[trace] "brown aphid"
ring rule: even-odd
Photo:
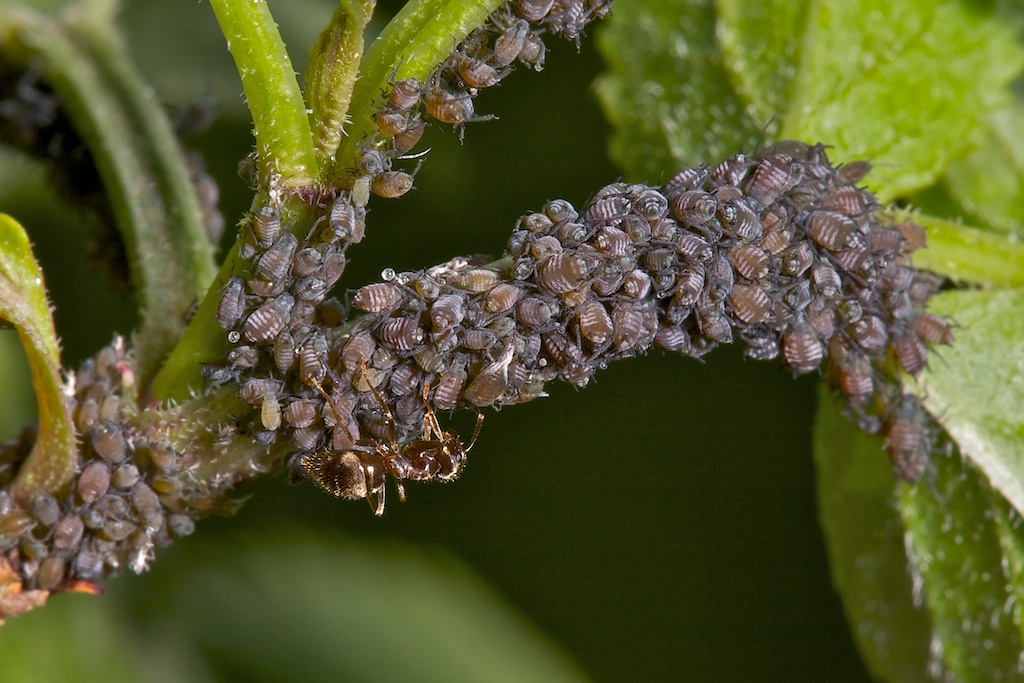
[[[401,112],[406,111],[414,107],[419,101],[423,92],[422,84],[416,78],[410,78],[396,82],[389,94],[389,104],[391,109],[397,112]]]
[[[678,191],[684,191],[695,190],[703,186],[708,179],[709,175],[709,169],[705,166],[701,166],[683,170],[674,175],[665,186],[667,194],[671,194],[673,190]]]
[[[812,268],[811,277],[812,282],[817,292],[827,299],[834,300],[838,298],[842,293],[842,283],[838,273],[830,266],[824,263],[818,263]]]
[[[554,223],[559,223],[569,221],[576,221],[580,216],[571,203],[563,199],[555,199],[547,202],[544,206],[543,211]]]
[[[431,305],[430,318],[434,333],[444,332],[460,324],[465,317],[465,302],[463,297],[451,294],[441,296]]]
[[[638,194],[633,200],[633,210],[643,218],[650,222],[656,221],[664,217],[668,214],[669,206],[669,201],[663,194],[653,189],[646,189]]]
[[[746,194],[759,202],[762,206],[766,206],[774,202],[777,198],[797,185],[804,174],[802,165],[795,163],[791,157],[781,154],[772,154],[762,159],[754,170],[745,188]]]
[[[409,192],[413,187],[414,180],[412,175],[406,172],[400,171],[386,171],[374,176],[371,182],[371,191],[378,196],[385,198],[398,198]]]
[[[647,297],[650,292],[652,285],[652,279],[647,273],[639,269],[635,269],[627,273],[621,289],[625,295],[634,299],[643,299]]]
[[[79,477],[77,488],[80,497],[84,503],[93,503],[107,492],[110,482],[110,468],[105,462],[93,461],[86,466]]]
[[[640,259],[650,273],[657,273],[661,271],[673,271],[676,264],[676,255],[673,249],[652,249],[643,253]]]
[[[131,502],[134,509],[142,521],[151,521],[161,514],[162,508],[159,498],[152,488],[144,483],[140,482],[135,485],[131,492]]]
[[[289,272],[298,243],[297,238],[289,232],[280,236],[266,252],[258,260],[255,270],[255,274],[271,282],[284,278]]]
[[[910,397],[904,395],[887,429],[885,447],[888,452],[896,474],[909,483],[917,482],[923,474],[928,462],[928,456],[931,449],[931,438],[924,423],[925,419],[923,410],[918,402]]]
[[[870,171],[872,167],[870,162],[861,160],[847,163],[841,166],[837,171],[841,181],[850,185],[854,185],[862,180]]]
[[[570,221],[561,223],[555,231],[554,235],[561,244],[568,246],[575,246],[584,242],[587,238],[590,232],[589,228],[584,224]]]
[[[874,256],[869,251],[862,249],[853,249],[831,253],[831,261],[843,271],[857,274],[868,284],[874,284],[879,278],[882,265],[885,263],[885,259]]]
[[[490,60],[493,65],[500,68],[507,66],[516,60],[523,48],[530,28],[526,20],[520,18],[512,21],[504,27],[502,33],[496,38]]]
[[[729,261],[738,273],[749,280],[759,280],[768,275],[771,261],[769,255],[761,248],[752,244],[746,244],[733,249],[728,256]]]
[[[392,393],[397,396],[403,396],[411,393],[417,389],[419,385],[421,374],[419,370],[414,363],[404,363],[399,365],[394,370],[391,375],[388,383]]]
[[[593,347],[597,348],[602,346],[611,339],[614,332],[614,326],[605,306],[601,302],[590,301],[577,308],[576,313],[581,335],[590,342]]]
[[[612,195],[596,199],[589,205],[584,214],[588,221],[608,225],[615,225],[630,212],[631,204],[628,198],[620,195]]]
[[[619,225],[619,229],[626,233],[632,242],[636,245],[640,246],[645,245],[650,241],[652,234],[651,223],[637,215],[633,214],[625,217]],[[667,222],[674,223],[671,219],[658,219],[655,223]]]
[[[633,247],[632,241],[627,233],[620,229],[615,227],[606,226],[599,229],[592,242],[592,245],[601,251],[609,255],[615,256],[619,256],[627,254],[631,252]]]
[[[492,270],[481,268],[477,268],[468,270],[458,274],[453,280],[453,284],[458,287],[474,292],[482,293],[488,291],[497,285],[500,281],[499,274]]]
[[[551,321],[552,315],[551,307],[543,299],[536,297],[525,297],[518,303],[516,317],[522,326],[527,329],[537,329],[545,326]]]
[[[296,357],[296,351],[294,338],[287,332],[283,332],[274,339],[273,352],[274,362],[275,366],[281,375],[286,375],[293,365]]]
[[[328,345],[325,335],[320,332],[316,332],[304,343],[298,353],[299,367],[299,376],[304,383],[310,386],[323,381],[327,374],[328,362]]]
[[[832,189],[823,196],[820,202],[820,208],[834,210],[852,218],[858,217],[867,212],[871,204],[870,195],[852,185],[842,185]]]
[[[68,550],[77,547],[82,537],[84,530],[84,525],[81,517],[76,514],[69,514],[60,520],[54,530],[53,540],[54,548],[58,550]]]
[[[418,144],[422,138],[427,124],[420,117],[418,113],[411,118],[406,128],[403,132],[393,134],[392,141],[395,151],[399,154],[404,154],[408,152]]]
[[[805,241],[801,241],[785,251],[782,255],[782,272],[793,277],[798,277],[804,273],[812,264],[815,256],[813,248]]]
[[[614,330],[614,344],[620,351],[634,347],[646,336],[647,332],[643,313],[637,303],[626,301],[617,303],[613,306],[612,315]],[[654,330],[650,336],[654,337]]]
[[[278,393],[283,390],[284,384],[279,380],[263,377],[256,377],[245,381],[239,389],[239,396],[242,400],[251,405],[256,406],[260,405],[264,396],[270,393]],[[148,458],[153,449],[151,442],[147,441],[137,444],[137,450],[145,453]]]
[[[587,262],[573,254],[564,252],[550,256],[539,263],[537,270],[537,280],[539,285],[548,291],[558,294],[565,294],[577,288],[583,281],[588,273]]]
[[[751,324],[764,322],[770,317],[771,307],[771,299],[763,290],[756,286],[740,285],[735,285],[730,294],[730,302],[737,318],[745,323]]]
[[[863,246],[863,241],[856,224],[853,220],[837,212],[819,210],[812,213],[807,221],[807,227],[808,235],[819,245],[832,252],[859,248]]]
[[[912,326],[914,332],[920,340],[928,344],[952,344],[954,339],[951,326],[948,320],[930,313],[917,313],[913,319]]]
[[[402,288],[397,284],[386,282],[384,283],[375,283],[364,286],[357,291],[352,300],[352,305],[361,310],[373,313],[380,313],[391,310],[399,306],[403,301],[404,297]]]
[[[705,281],[705,269],[699,264],[694,264],[683,269],[676,283],[676,289],[673,295],[673,301],[681,307],[689,307],[694,305],[697,301],[704,287]]]
[[[493,404],[506,393],[509,386],[509,378],[508,369],[514,354],[514,345],[508,342],[500,357],[487,365],[476,375],[463,392],[463,399],[468,403],[477,407],[485,407]]]
[[[464,56],[456,62],[456,71],[464,83],[472,88],[486,88],[494,86],[508,73],[508,69],[500,69],[484,61]]]
[[[294,298],[289,294],[284,294],[268,302],[256,310],[247,317],[243,326],[243,334],[250,342],[258,344],[265,344],[273,342],[277,335],[283,332],[288,323],[294,302]]]
[[[927,365],[927,350],[922,341],[916,336],[912,334],[899,334],[893,339],[892,348],[898,362],[905,371],[916,377]]]
[[[422,342],[425,334],[423,329],[416,320],[403,317],[390,319],[379,328],[378,336],[383,343],[398,351],[409,351],[419,346]]]
[[[838,386],[845,396],[855,402],[863,402],[871,396],[874,390],[873,372],[870,363],[866,357],[861,354],[854,353],[847,355],[839,365],[838,376]]]
[[[672,326],[666,327],[662,326],[658,331],[655,337],[655,344],[660,347],[668,351],[688,353],[692,346],[692,340],[689,334],[678,326]]]
[[[750,159],[743,154],[737,154],[721,162],[711,171],[710,178],[714,185],[731,185],[740,186],[749,169],[758,162]]]
[[[718,210],[718,202],[714,196],[706,192],[695,190],[680,193],[671,199],[670,206],[672,217],[683,224],[694,226],[703,225],[715,217]]]
[[[515,0],[513,7],[516,15],[529,22],[538,22],[546,17],[554,4],[554,0]]]
[[[761,238],[763,233],[762,223],[757,214],[742,200],[737,200],[728,206],[730,210],[726,225],[731,232],[741,239],[748,240],[757,240]]]
[[[424,98],[426,109],[429,115],[442,122],[454,125],[461,125],[465,123],[480,120],[486,120],[493,117],[479,117],[475,116],[473,100],[470,94],[463,92],[449,90],[441,84],[428,90]]]
[[[506,283],[501,283],[487,293],[484,304],[484,312],[491,314],[496,314],[504,312],[511,309],[517,302],[521,292],[519,288],[513,285]]]
[[[467,373],[462,368],[453,368],[442,375],[437,384],[434,393],[434,407],[439,410],[453,410],[460,404],[463,388],[467,379]]]
[[[216,319],[223,329],[232,329],[245,312],[246,302],[244,291],[244,281],[238,277],[232,277],[225,286],[217,306]]]
[[[104,423],[94,428],[91,434],[91,444],[95,452],[104,460],[111,463],[121,462],[127,454],[127,443],[123,433],[113,423]]]
[[[927,238],[924,228],[916,224],[907,222],[897,225],[896,228],[905,239],[904,249],[906,253],[911,253],[926,246]]]
[[[824,357],[824,349],[814,328],[808,322],[799,322],[785,332],[783,340],[783,351],[786,361],[796,374],[803,374],[817,369]]]
[[[531,213],[523,216],[518,221],[517,226],[522,228],[532,233],[546,233],[555,225],[550,217],[543,213]]]
[[[319,401],[308,399],[301,399],[292,401],[286,405],[282,411],[282,415],[286,423],[290,426],[296,429],[301,429],[313,425],[319,418],[319,414],[321,405]]]
[[[779,254],[785,250],[789,245],[793,235],[791,230],[785,225],[780,225],[770,231],[766,231],[760,241],[760,246],[770,254],[774,256]]]
[[[583,361],[583,354],[579,345],[560,330],[554,330],[542,335],[543,347],[558,368],[564,368],[570,366],[577,365]]]
[[[530,252],[534,259],[539,261],[549,256],[563,252],[563,245],[556,235],[544,235],[535,239],[530,246]]]
[[[256,212],[251,217],[251,224],[254,236],[259,246],[266,248],[275,242],[281,230],[281,216],[274,208],[268,205],[264,205]]]
[[[679,232],[674,241],[678,252],[698,261],[706,261],[711,259],[714,253],[708,241],[698,235],[688,232]]]
[[[365,209],[354,204],[352,196],[348,193],[341,193],[332,205],[330,213],[330,223],[329,234],[325,231],[325,241],[331,242],[338,240],[353,244],[360,242],[365,234]]]
[[[530,30],[525,38],[523,46],[519,55],[519,61],[526,66],[538,72],[542,70],[545,62],[546,54],[546,47],[541,36],[536,31]]]
[[[865,316],[851,325],[851,331],[854,338],[861,347],[870,351],[876,351],[881,350],[885,346],[887,339],[887,332],[885,324],[881,319],[875,316]]]

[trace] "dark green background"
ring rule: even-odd
[[[380,520],[364,504],[337,501],[310,487],[289,487],[281,476],[267,477],[241,492],[252,496],[236,517],[202,522],[196,535],[160,553],[151,573],[114,580],[107,598],[131,625],[145,631],[168,605],[157,596],[196,580],[188,574],[210,562],[229,572],[235,557],[216,550],[230,539],[259,539],[261,531],[290,523],[372,544],[392,540],[441,549],[460,558],[571,656],[596,681],[758,680],[866,681],[830,579],[816,513],[810,438],[816,379],[795,380],[774,364],[745,361],[737,349],[723,348],[699,362],[654,351],[646,357],[613,365],[583,391],[553,385],[550,397],[488,415],[464,476],[454,485],[412,485],[407,504],[393,502]],[[497,114],[501,120],[469,126],[462,146],[453,131],[432,129],[423,144],[432,147],[412,193],[398,202],[373,199],[365,242],[352,249],[344,284],[352,288],[377,278],[381,268],[418,269],[463,253],[499,254],[517,216],[559,196],[578,205],[619,174],[605,154],[608,129],[589,86],[602,67],[591,36],[584,37],[579,55],[572,44],[550,39],[547,67],[540,76],[520,70],[478,99],[478,111]],[[23,192],[2,204],[29,228],[50,287],[67,363],[75,364],[108,341],[113,331],[129,334],[132,317],[128,296],[107,291],[103,279],[84,267],[72,216],[61,216]],[[171,106],[208,94],[240,91],[208,5],[130,2],[124,17],[141,62]],[[192,139],[218,177],[229,228],[248,206],[250,194],[233,169],[252,146],[239,98],[228,98],[214,127]],[[294,4],[272,3],[297,62],[334,5],[326,0]],[[246,662],[206,641],[201,651],[212,671],[223,680],[275,680],[260,662],[261,643],[252,642],[252,659]],[[295,662],[294,680],[315,680],[316,662]],[[284,585],[303,583],[303,566],[279,578]],[[451,420],[467,434],[472,416],[460,415]],[[380,661],[380,681],[390,680],[387,656]],[[338,576],[337,591],[361,590]],[[182,618],[187,631],[190,619],[208,619],[199,610]],[[380,643],[383,652],[402,644]]]

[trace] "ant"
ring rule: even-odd
[[[354,500],[366,498],[377,517],[382,515],[385,509],[386,475],[390,474],[395,481],[400,499],[404,503],[406,496],[403,481],[454,480],[460,473],[468,453],[476,443],[484,418],[483,414],[478,414],[475,430],[470,443],[464,446],[456,432],[443,431],[428,398],[430,385],[426,382],[423,389],[423,399],[426,409],[423,438],[414,440],[403,447],[397,441],[394,416],[381,395],[371,383],[370,386],[387,419],[388,429],[388,442],[374,440],[368,445],[360,444],[353,448],[341,451],[327,449],[304,455],[300,461],[307,474],[322,488],[337,497]],[[314,381],[314,385],[332,407],[333,403],[319,383]],[[338,424],[347,432],[344,422],[335,412]],[[361,366],[365,377],[365,360]]]

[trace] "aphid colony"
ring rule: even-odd
[[[81,367],[69,386],[74,387],[74,420],[81,444],[77,473],[66,496],[59,499],[44,493],[37,493],[26,510],[15,503],[6,490],[0,492],[0,548],[15,564],[26,586],[50,591],[81,581],[93,581],[126,567],[142,572],[156,547],[168,546],[173,537],[191,534],[198,514],[193,506],[203,495],[185,473],[190,465],[189,457],[171,448],[166,442],[129,435],[122,429],[124,423],[123,388],[133,382],[130,358],[126,358],[123,340],[117,339]]]
[[[413,174],[391,168],[393,161],[412,151],[423,136],[427,123],[421,110],[434,120],[462,128],[466,123],[493,119],[491,115],[476,114],[474,100],[481,90],[496,85],[511,72],[517,63],[538,71],[543,68],[547,51],[541,34],[546,31],[577,41],[587,23],[605,16],[609,11],[611,0],[520,0],[499,8],[490,16],[488,21],[469,34],[446,61],[436,68],[425,84],[411,78],[398,81],[382,99],[374,119],[380,135],[363,143],[361,158],[352,190],[358,201],[369,192],[387,198],[400,197],[413,187]]]

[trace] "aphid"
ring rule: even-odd
[[[103,460],[112,463],[117,463],[124,459],[127,453],[127,443],[123,433],[113,423],[104,423],[94,428],[91,434],[91,443],[94,450]]]
[[[530,213],[521,217],[517,223],[517,227],[521,227],[533,233],[545,233],[553,227],[554,223],[548,215],[541,213]]]
[[[783,351],[786,361],[796,374],[801,374],[812,371],[818,368],[824,356],[824,349],[814,328],[808,322],[802,322],[796,324],[785,333],[783,339]]]
[[[699,261],[708,261],[713,255],[713,251],[709,243],[704,238],[689,232],[681,232],[676,236],[675,241],[676,249],[682,254]]]
[[[279,402],[276,395],[272,392],[265,395],[261,404],[260,416],[261,422],[266,430],[271,431],[276,431],[281,424],[281,411]]]
[[[501,70],[486,62],[463,55],[461,59],[456,59],[456,71],[464,83],[472,88],[485,88],[494,86],[507,74],[507,70]]]
[[[535,239],[530,246],[530,252],[534,259],[539,261],[554,254],[561,253],[563,249],[563,244],[555,235],[544,235]]]
[[[251,343],[262,344],[271,343],[285,328],[288,323],[291,311],[294,305],[294,298],[289,294],[284,294],[268,302],[256,310],[247,317],[243,326],[243,334]]]
[[[256,406],[260,405],[265,395],[273,393],[280,393],[283,389],[283,383],[279,380],[261,377],[255,377],[244,382],[239,390],[239,396],[242,400],[251,405]],[[149,457],[155,450],[150,442],[146,442],[137,447],[137,451],[144,451]]]
[[[301,429],[314,424],[317,420],[319,415],[320,405],[318,401],[307,399],[301,399],[292,401],[286,405],[282,411],[282,416],[285,422],[290,426],[296,429]]]
[[[298,242],[296,236],[290,233],[286,233],[278,238],[268,250],[260,257],[255,269],[255,274],[272,283],[282,279],[288,274]]]
[[[852,334],[854,338],[861,347],[869,351],[876,351],[880,350],[885,346],[887,338],[887,332],[884,322],[879,318],[875,316],[866,316],[852,324]]]
[[[812,282],[817,292],[827,299],[834,300],[838,298],[842,292],[842,283],[838,274],[832,267],[824,263],[818,263],[812,268],[811,275]]]
[[[467,373],[462,368],[455,368],[443,374],[437,383],[434,394],[434,404],[437,410],[454,410],[459,404],[467,377]]]
[[[463,394],[463,398],[467,403],[479,407],[489,406],[499,399],[508,390],[508,369],[514,354],[515,346],[511,343],[506,343],[504,350],[499,358],[486,366],[472,380],[466,388]]]
[[[904,249],[905,253],[911,253],[926,246],[927,240],[926,234],[924,228],[913,223],[901,223],[895,227],[905,239]]]
[[[384,283],[376,283],[364,286],[357,291],[352,300],[352,306],[371,313],[379,313],[394,309],[402,303],[403,293],[401,286],[391,283]]]
[[[902,368],[911,375],[917,376],[927,365],[927,350],[922,341],[914,334],[901,334],[894,337],[892,347],[897,360]]]
[[[629,253],[632,249],[632,241],[628,235],[622,229],[606,226],[599,230],[593,240],[592,244],[601,251],[607,254],[615,256],[620,256]]]
[[[537,329],[545,326],[551,321],[552,315],[552,311],[549,305],[543,299],[536,297],[526,297],[518,302],[516,317],[522,326],[527,329]]]
[[[501,313],[510,309],[515,305],[520,295],[520,291],[518,287],[507,283],[501,283],[487,293],[484,304],[484,312],[491,314],[496,314]]]
[[[588,221],[608,225],[615,225],[630,212],[631,204],[627,197],[613,195],[597,199],[590,204],[584,214]]]
[[[138,482],[131,492],[131,501],[134,509],[143,521],[150,521],[156,518],[161,513],[162,507],[159,498],[152,488],[143,482]]]
[[[748,341],[748,345],[744,352],[746,356],[754,360],[765,361],[772,360],[778,357],[780,350],[777,341],[774,336],[765,335],[752,338]]]
[[[420,117],[417,112],[409,121],[405,130],[399,133],[393,134],[392,141],[396,154],[406,154],[416,146],[422,138],[427,124]]]
[[[33,498],[31,504],[31,512],[33,517],[42,525],[47,527],[53,526],[59,518],[60,512],[60,507],[55,498],[45,493],[39,492]]]
[[[642,254],[641,260],[647,268],[649,272],[656,273],[660,271],[668,271],[673,270],[676,262],[674,250],[666,249],[652,249]]]
[[[680,193],[671,199],[670,206],[672,216],[681,223],[693,226],[703,225],[714,217],[718,209],[718,202],[714,196],[706,192],[695,190]]]
[[[874,384],[871,367],[867,358],[860,354],[848,354],[845,359],[839,364],[838,381],[839,387],[850,400],[856,402],[862,402],[872,395]]]
[[[322,382],[327,373],[328,353],[328,345],[325,335],[320,332],[316,332],[304,343],[298,353],[300,377],[305,384],[312,386],[317,383]]]
[[[599,302],[592,301],[583,304],[576,311],[581,334],[586,339],[596,348],[601,346],[611,339],[614,329],[611,318],[604,305]]]
[[[951,344],[954,339],[949,321],[941,317],[928,313],[917,313],[913,319],[912,324],[914,332],[920,340],[928,344]]]
[[[194,520],[186,514],[173,514],[168,517],[167,522],[168,529],[176,536],[181,537],[187,536],[193,533],[195,528]]]
[[[374,177],[371,183],[371,191],[378,196],[385,198],[398,198],[409,192],[413,187],[414,180],[412,175],[403,171],[387,171],[379,174]]]
[[[671,195],[671,190],[682,191],[686,191],[695,190],[703,186],[708,179],[709,175],[709,169],[705,166],[686,169],[677,173],[665,186]]]
[[[793,277],[799,277],[811,266],[814,260],[814,252],[812,247],[805,241],[801,241],[785,251],[782,255],[782,272]]]
[[[807,227],[808,235],[819,245],[832,252],[860,248],[864,244],[856,224],[853,220],[839,213],[829,211],[819,210],[812,213],[807,221]]]
[[[561,330],[554,330],[542,335],[543,346],[556,367],[560,369],[578,364],[583,361],[582,349]]]
[[[257,349],[251,346],[239,346],[229,352],[227,359],[232,367],[240,370],[249,369],[255,366],[259,361],[259,353]],[[233,334],[237,335],[237,331]]]
[[[294,363],[296,351],[294,338],[287,332],[283,332],[274,339],[273,352],[274,362],[275,366],[281,375],[286,375]]]
[[[573,254],[564,252],[550,256],[539,263],[537,270],[537,280],[539,285],[545,289],[556,294],[564,294],[571,291],[580,285],[588,274],[587,262]]]
[[[646,333],[643,314],[636,303],[626,301],[617,303],[613,306],[612,315],[614,330],[614,344],[619,351],[636,347]],[[651,335],[652,339],[654,335],[652,331]]]
[[[425,106],[428,114],[441,122],[456,125],[461,125],[471,121],[487,120],[494,117],[479,117],[475,116],[472,97],[468,93],[450,90],[441,83],[427,91],[424,98]]]
[[[465,316],[465,302],[463,297],[452,294],[439,296],[431,306],[429,314],[434,333],[446,331],[461,323]]]
[[[695,304],[704,287],[705,279],[705,270],[699,263],[684,268],[675,284],[675,291],[673,295],[673,302],[680,307],[685,308]]]
[[[622,285],[622,291],[625,295],[635,299],[643,299],[647,297],[650,292],[652,283],[651,277],[643,271],[638,269],[634,269],[627,274]]]
[[[538,72],[542,70],[544,65],[546,54],[546,47],[540,35],[536,32],[532,30],[527,33],[521,50],[519,56],[519,61],[526,66]]]
[[[251,217],[251,224],[254,235],[259,246],[266,248],[270,246],[277,238],[281,230],[281,216],[274,208],[268,205],[264,205],[255,213]]]
[[[633,201],[633,210],[649,222],[654,222],[668,215],[669,205],[668,199],[664,195],[657,191],[652,189],[646,189],[638,194]]]
[[[773,154],[762,159],[754,170],[745,188],[746,194],[759,202],[763,207],[772,203],[780,196],[794,187],[800,180],[803,174],[801,165],[793,163],[792,158],[787,155]]]
[[[762,223],[755,212],[751,209],[745,201],[737,200],[728,205],[732,208],[732,214],[726,225],[738,238],[748,240],[759,240],[762,236],[763,230]]]
[[[723,301],[729,294],[733,287],[735,278],[733,270],[725,256],[719,255],[709,266],[707,272],[707,290],[710,297],[713,301]]]
[[[841,181],[850,185],[854,185],[862,180],[871,171],[871,163],[867,161],[855,161],[842,165],[838,170],[838,174]]]
[[[379,329],[378,336],[383,343],[398,351],[408,351],[414,349],[422,343],[425,332],[415,319],[401,317],[403,318],[393,318],[384,323]]]
[[[924,422],[924,413],[919,403],[913,397],[903,396],[887,429],[885,445],[897,475],[907,482],[913,483],[920,479],[927,465],[929,452],[931,448],[931,439]]]
[[[407,111],[416,105],[422,95],[422,85],[416,78],[410,78],[399,81],[395,83],[389,95],[389,100],[390,108],[397,112]]]
[[[131,488],[139,479],[140,473],[137,466],[132,463],[126,463],[114,470],[111,476],[111,482],[116,488],[125,489]]]
[[[727,255],[730,262],[738,273],[749,280],[759,280],[768,275],[770,264],[769,254],[754,244],[745,244],[734,249]]]
[[[221,327],[227,330],[233,328],[245,311],[246,303],[244,291],[244,281],[238,277],[232,277],[225,286],[217,307],[216,318]]]
[[[77,485],[79,496],[84,503],[92,503],[105,494],[109,487],[110,481],[110,468],[106,463],[99,461],[92,461],[83,470],[79,477]]]
[[[824,209],[831,209],[850,217],[855,218],[867,212],[871,204],[870,196],[852,185],[842,185],[828,191],[820,200],[820,207]]]
[[[53,540],[54,548],[58,550],[68,550],[76,547],[81,540],[84,530],[84,525],[81,517],[76,514],[69,514],[59,521],[54,530]]]
[[[589,234],[589,230],[587,226],[583,224],[575,222],[562,222],[555,231],[555,237],[562,245],[571,246],[579,245],[585,241]]]
[[[771,309],[771,299],[763,290],[756,286],[740,285],[735,285],[730,294],[730,302],[737,318],[743,322],[750,324],[765,322],[769,317]]]
[[[504,27],[502,33],[496,38],[490,60],[493,65],[500,68],[510,65],[520,54],[530,29],[527,21],[520,18],[512,21]]]
[[[458,287],[474,292],[482,293],[491,289],[499,283],[500,279],[497,273],[492,270],[480,268],[465,271],[456,276],[453,280],[453,284]]]
[[[530,246],[530,233],[525,230],[517,230],[512,233],[506,246],[506,250],[508,254],[515,257],[522,256]]]
[[[543,212],[555,223],[567,221],[576,221],[580,215],[568,201],[561,199],[548,201],[544,206]]]
[[[330,213],[330,239],[324,239],[329,242],[340,239],[344,242],[354,244],[361,241],[365,232],[365,210],[359,207],[354,201],[352,196],[347,193],[341,193],[332,205]]]
[[[731,185],[740,186],[750,167],[756,163],[742,154],[737,154],[719,163],[710,173],[710,179],[713,185]]]

